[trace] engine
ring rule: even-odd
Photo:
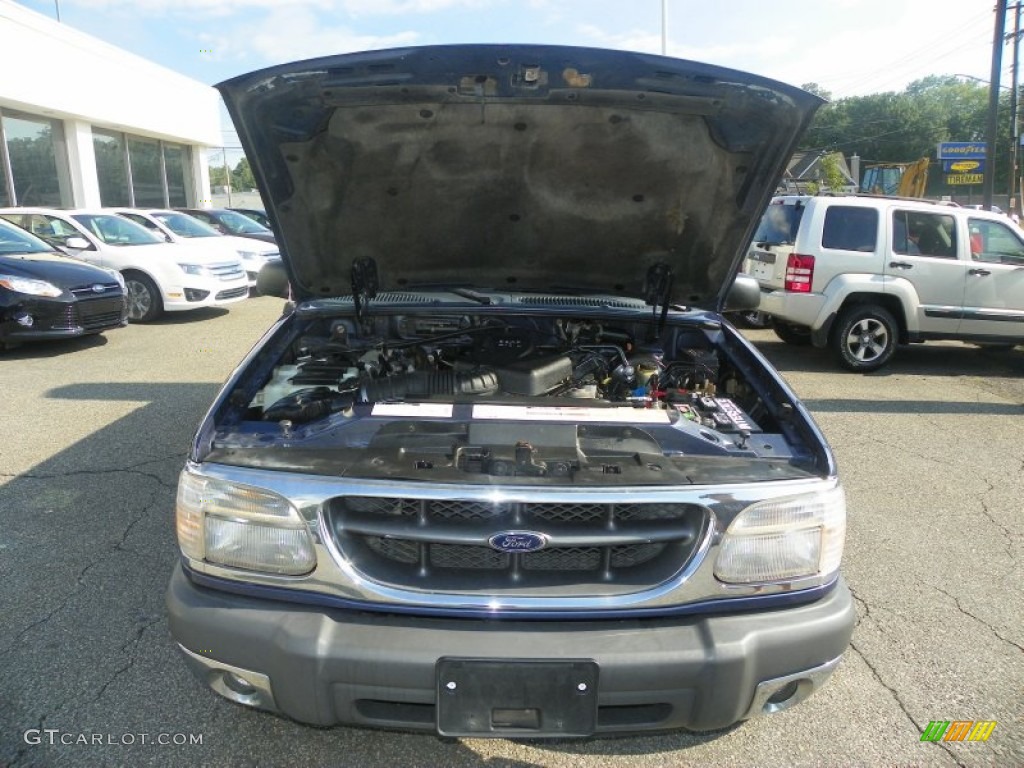
[[[761,430],[737,401],[747,395],[747,387],[732,371],[724,369],[713,346],[699,329],[674,329],[654,339],[647,324],[619,328],[602,321],[556,318],[406,315],[369,317],[360,326],[348,318],[317,321],[294,342],[289,353],[249,405],[253,416],[268,421],[311,422],[359,403],[445,401],[477,401],[519,403],[589,401],[592,405],[629,404],[637,408],[674,409],[692,422],[721,432],[745,435]]]

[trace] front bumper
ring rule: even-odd
[[[170,628],[195,673],[217,692],[238,702],[278,712],[299,721],[322,726],[340,724],[436,731],[437,671],[440,658],[455,657],[516,661],[590,659],[598,666],[596,734],[676,729],[707,730],[726,727],[755,714],[777,711],[803,699],[825,681],[849,643],[856,615],[850,594],[842,579],[823,597],[809,604],[772,610],[692,617],[591,621],[438,619],[327,609],[239,596],[194,585],[178,564],[167,593]],[[528,730],[509,732],[499,727],[484,735],[544,736],[553,734]]]
[[[249,295],[249,284],[246,278],[229,281],[222,281],[215,279],[190,281],[183,286],[178,286],[167,292],[163,298],[165,311],[182,311],[204,307],[221,306],[246,299]]]
[[[0,308],[0,341],[11,342],[65,339],[100,333],[125,326],[127,322],[127,306],[123,295],[114,295],[108,297],[83,301],[77,300],[38,298],[26,298],[11,306]],[[29,318],[28,323],[18,322],[18,318]]]

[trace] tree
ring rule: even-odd
[[[255,189],[255,183],[249,162],[244,156],[237,164],[232,172],[232,185],[233,189],[245,191]]]
[[[810,182],[808,186],[810,194],[816,194],[824,190],[836,192],[848,187],[849,181],[841,166],[840,153],[834,152],[822,156],[818,163],[820,169],[817,181]]]
[[[818,111],[801,144],[801,149],[813,151],[836,150],[846,155],[857,154],[867,163],[907,163],[922,157],[933,157],[937,143],[945,141],[976,141],[985,139],[988,89],[984,84],[965,82],[953,75],[934,75],[912,82],[901,92],[887,92],[839,99],[824,106]],[[996,163],[989,165],[989,172],[994,172],[996,189],[1008,186],[1009,162],[1002,162],[999,158],[1009,158],[1011,143],[1009,120],[1000,119],[997,138]],[[930,193],[949,192],[942,187],[942,173],[932,173],[929,185]],[[812,82],[803,88],[822,94],[821,89]],[[1007,98],[1004,94],[1000,114],[1008,114]]]
[[[817,83],[813,82],[802,84],[802,89],[820,97],[828,101],[832,101],[832,96],[831,92],[825,89]]]
[[[228,185],[228,178],[227,169],[222,165],[211,165],[209,169],[210,177],[210,183],[212,187],[223,187]]]

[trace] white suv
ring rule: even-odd
[[[249,286],[245,271],[237,257],[227,257],[185,244],[171,244],[128,219],[106,211],[72,210],[68,211],[42,208],[0,208],[1,217],[31,232],[71,256],[96,265],[115,269],[121,272],[127,284],[130,322],[151,321],[165,311],[180,311],[235,302],[248,298]]]
[[[1024,342],[1024,237],[1019,229],[999,214],[922,201],[867,196],[803,197],[776,197],[767,208],[748,255],[745,270],[757,279],[762,289],[760,309],[772,316],[776,334],[787,343],[808,343],[833,349],[841,365],[853,371],[873,371],[888,362],[899,343],[912,343],[935,339],[952,339],[1010,346]]]

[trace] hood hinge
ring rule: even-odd
[[[377,265],[373,258],[361,258],[353,261],[350,274],[353,300],[357,322],[361,322],[369,300],[375,298],[379,286]]]
[[[650,266],[645,276],[644,287],[644,296],[646,303],[652,305],[654,315],[657,319],[657,333],[660,334],[664,327],[670,302],[673,280],[673,275],[670,265],[660,262]],[[659,318],[658,311],[659,305],[661,309]]]

